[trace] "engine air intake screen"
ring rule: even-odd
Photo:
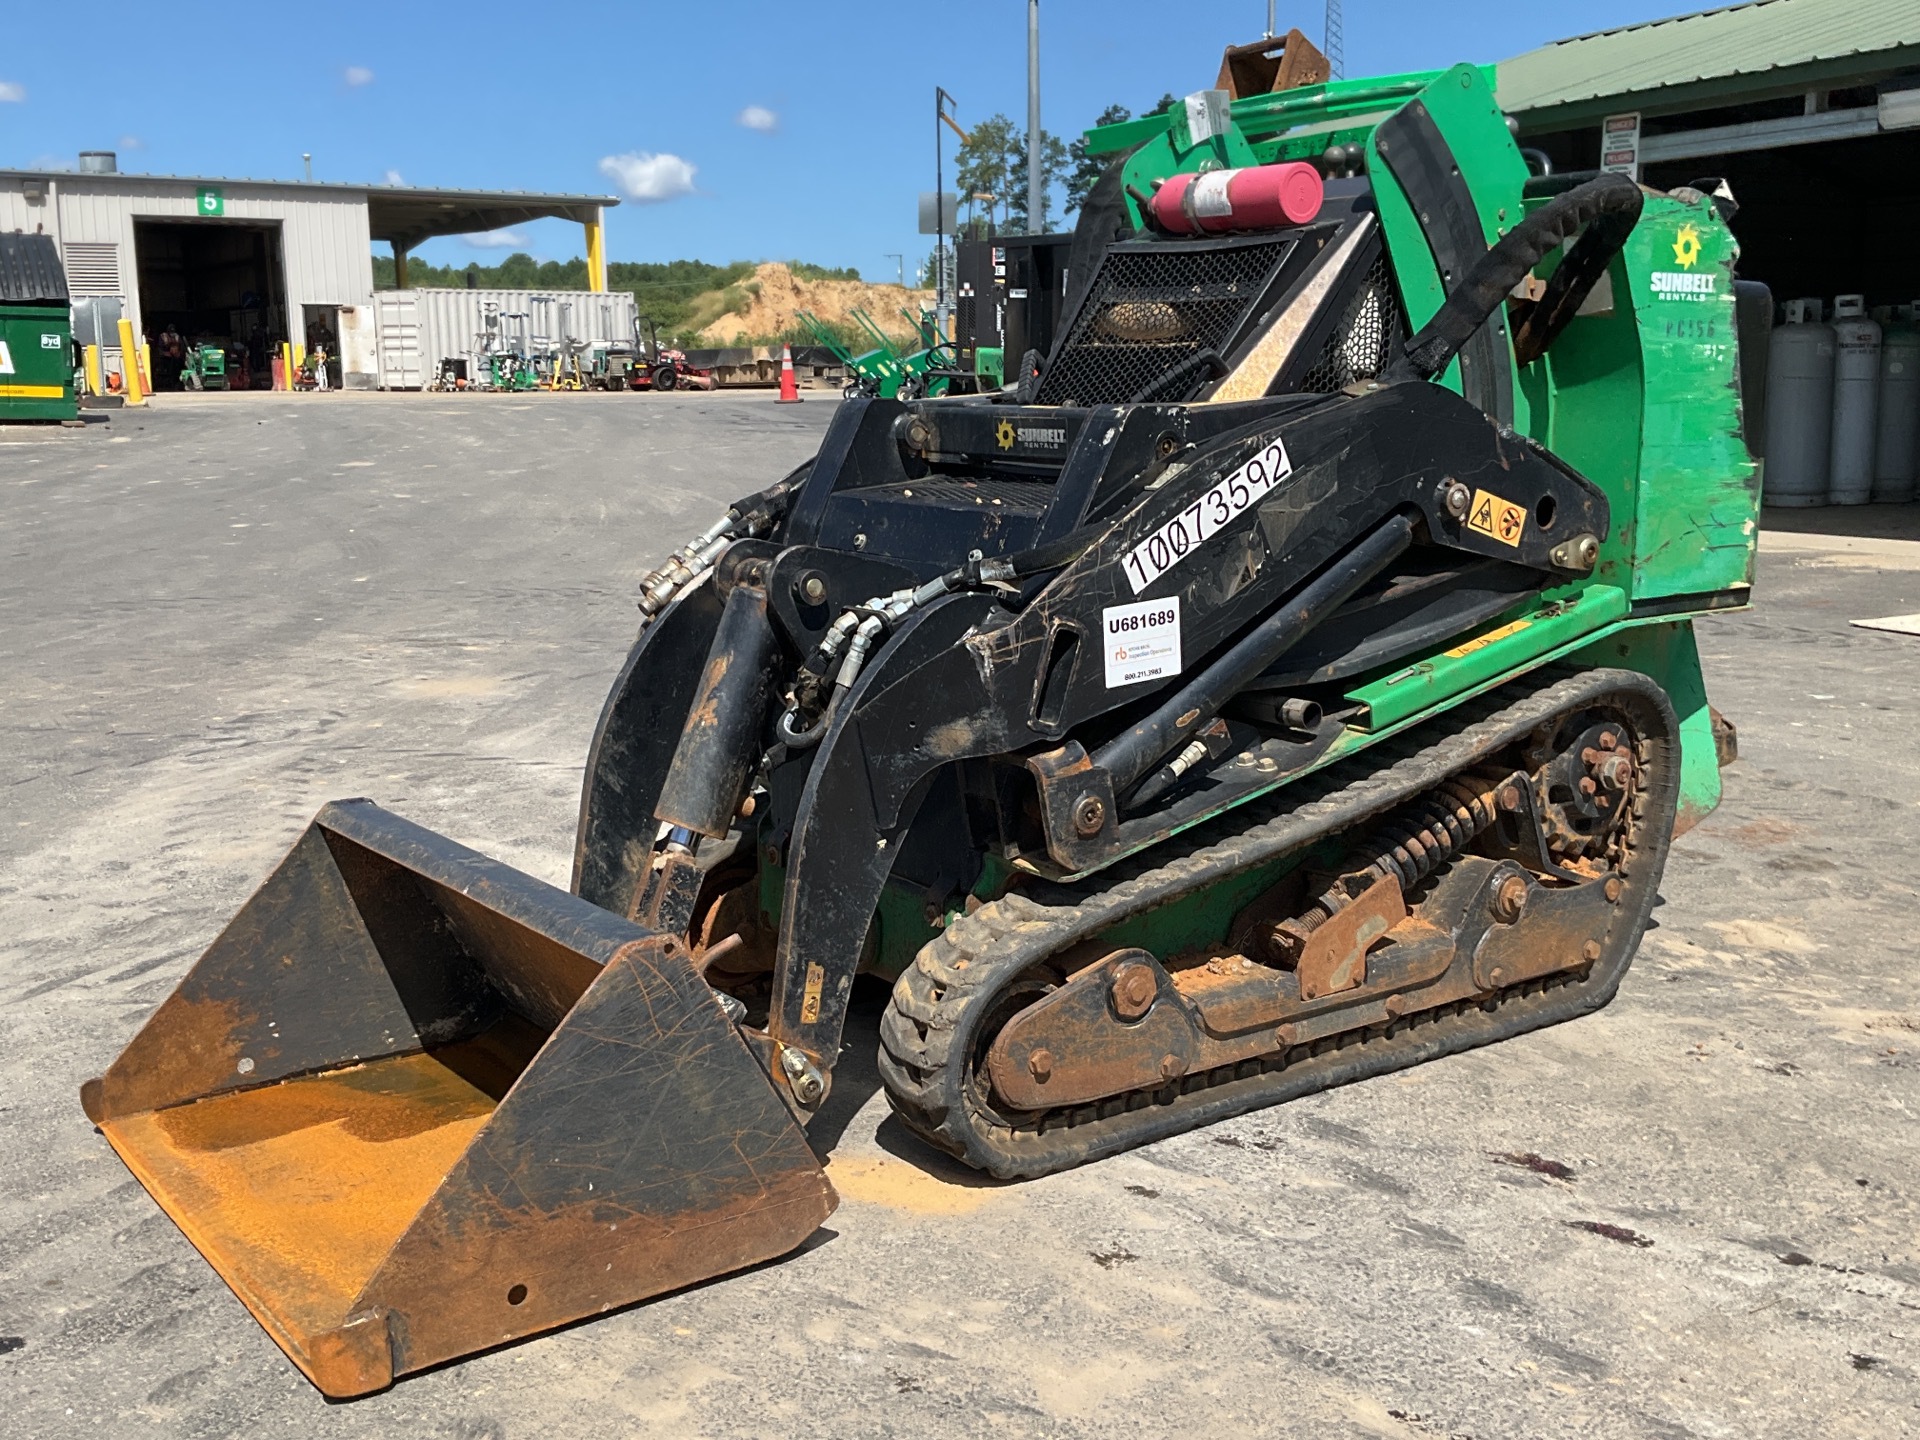
[[[1182,362],[1209,349],[1225,356],[1244,332],[1299,241],[1292,235],[1201,243],[1124,242],[1107,248],[1086,300],[1041,382],[1038,404],[1079,406],[1128,401]],[[1157,400],[1178,400],[1207,377],[1197,372],[1179,392],[1153,396]]]
[[[1354,290],[1316,358],[1302,376],[1296,389],[1308,393],[1334,393],[1357,381],[1377,377],[1408,336],[1406,320],[1388,260],[1384,254],[1376,258],[1360,286]]]

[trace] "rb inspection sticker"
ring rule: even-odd
[[[1174,596],[1102,609],[1102,635],[1105,663],[1105,684],[1108,689],[1177,675],[1182,667],[1180,616],[1180,596]]]

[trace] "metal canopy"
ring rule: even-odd
[[[600,210],[619,204],[616,197],[377,187],[366,188],[370,236],[408,250],[429,238],[487,231],[542,218],[561,218],[585,224],[598,220]]]
[[[1920,66],[1920,0],[1756,0],[1746,3],[1565,39],[1502,62],[1497,69],[1497,94],[1503,109],[1518,118],[1526,132],[1539,133],[1591,122],[1611,112],[1696,110],[1842,84],[1864,84]]]
[[[66,191],[82,193],[125,192],[137,195],[157,188],[172,189],[184,185],[309,194],[318,199],[363,198],[367,206],[370,238],[409,249],[429,238],[482,232],[544,218],[559,218],[585,224],[598,220],[600,211],[620,204],[616,196],[422,188],[403,186],[119,172],[96,173],[38,170],[0,169],[0,180],[55,181]]]

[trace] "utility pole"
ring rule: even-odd
[[[1268,0],[1265,39],[1271,39],[1275,37],[1276,14],[1276,7],[1275,0]]]
[[[905,289],[904,274],[904,257],[902,253],[887,252],[886,258],[894,258],[897,263],[900,287]]]
[[[1038,234],[1043,228],[1044,187],[1043,182],[1039,52],[1039,0],[1028,1],[1028,232]]]
[[[1323,52],[1328,60],[1331,79],[1342,79],[1344,72],[1343,53],[1343,29],[1342,0],[1326,0],[1323,39]]]
[[[936,232],[936,315],[944,329],[950,316],[945,232],[946,208],[945,203],[942,125],[952,129],[964,146],[970,137],[948,113],[948,107],[955,104],[954,98],[936,85],[936,186],[935,196]]]
[[[936,182],[935,199],[936,221],[936,320],[943,323],[947,314],[947,276],[946,272],[943,138],[943,125],[951,124],[945,108],[952,98],[942,88],[936,85]]]

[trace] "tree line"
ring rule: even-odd
[[[956,154],[954,184],[960,199],[955,239],[982,239],[997,234],[1047,233],[1051,225],[1056,188],[1064,193],[1061,225],[1077,212],[1112,159],[1088,155],[1085,134],[1066,144],[1044,128],[1041,134],[1041,206],[1038,218],[1029,215],[1027,130],[1004,114],[997,113],[975,124]],[[1136,118],[1127,106],[1108,105],[1093,122],[1096,129]],[[931,251],[921,267],[920,282],[925,288],[934,285],[938,256]],[[1169,92],[1143,115],[1163,114],[1180,101]]]

